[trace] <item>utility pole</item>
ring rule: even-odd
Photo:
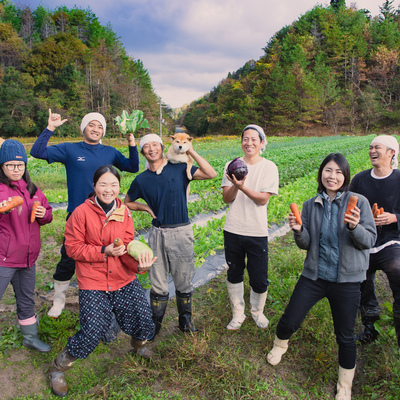
[[[163,106],[163,104],[160,97],[158,98],[160,103],[158,103],[160,107],[159,125],[159,135],[162,139],[162,125],[164,121],[162,115],[162,107],[163,107],[167,107],[165,105]]]
[[[159,99],[160,111],[160,115],[159,128],[160,132],[159,135],[161,138],[162,140],[162,105],[161,98]]]

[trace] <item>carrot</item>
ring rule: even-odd
[[[290,208],[296,219],[296,222],[300,225],[302,225],[302,222],[300,213],[298,209],[298,207],[296,203],[291,203],[290,206]]]
[[[384,213],[384,211],[383,207],[378,208],[378,207],[377,203],[374,203],[372,209],[373,214],[374,218],[375,218],[380,215]]]
[[[8,201],[6,205],[2,207],[0,207],[0,213],[8,212],[16,207],[20,206],[23,202],[23,201],[22,197],[18,196],[14,196],[13,198],[12,196],[12,200]]]
[[[374,203],[372,208],[372,212],[375,219],[379,214],[378,213],[378,208],[377,203]]]
[[[351,195],[349,200],[345,214],[352,214],[352,212],[354,209],[357,203],[358,199],[358,197],[354,195]],[[345,223],[347,222],[345,221],[344,221]]]
[[[36,217],[36,213],[37,207],[41,205],[41,202],[39,201],[34,201],[33,204],[31,212],[30,222],[33,223],[35,221]]]
[[[114,246],[117,247],[124,245],[123,241],[119,238],[116,238],[114,241]]]

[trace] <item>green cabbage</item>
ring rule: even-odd
[[[127,249],[128,254],[138,261],[139,261],[139,255],[146,251],[150,252],[151,256],[151,260],[153,257],[153,252],[149,246],[145,243],[143,243],[138,240],[133,240],[128,244]]]

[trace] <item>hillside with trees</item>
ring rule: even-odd
[[[88,9],[59,7],[51,11],[41,5],[32,11],[28,6],[18,7],[10,0],[0,0],[0,136],[4,138],[11,137],[37,136],[47,124],[48,107],[70,121],[62,128],[62,134],[66,136],[78,135],[81,117],[88,112],[94,111],[102,113],[110,124],[107,130],[110,134],[118,132],[112,124],[113,118],[121,113],[123,109],[130,110],[141,109],[151,124],[158,128],[158,98],[154,92],[149,74],[141,61],[129,57],[111,26],[102,26],[96,16]]]
[[[368,132],[380,130],[392,131],[400,126],[400,76],[399,65],[400,43],[400,12],[394,9],[393,1],[386,0],[380,8],[379,16],[372,18],[368,10],[358,10],[353,6],[347,8],[344,0],[332,0],[329,7],[316,6],[289,26],[285,26],[272,37],[264,48],[264,55],[257,61],[250,61],[237,71],[230,74],[201,99],[191,103],[185,112],[183,123],[192,134],[201,135],[235,133],[240,132],[246,124],[252,122],[263,126],[269,134],[293,132],[303,135],[325,132],[332,134],[344,132]]]

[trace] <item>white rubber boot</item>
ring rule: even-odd
[[[227,326],[227,330],[238,330],[246,318],[246,316],[244,313],[245,309],[244,294],[244,286],[243,282],[235,284],[233,284],[228,281],[226,281],[233,317],[229,324]]]
[[[54,293],[53,304],[52,308],[48,311],[48,316],[54,318],[58,318],[63,310],[65,305],[65,301],[66,293],[68,289],[70,281],[60,281],[54,280]]]
[[[336,400],[351,400],[351,394],[352,384],[355,373],[355,368],[351,369],[346,369],[339,366],[339,376],[337,384],[337,389]]]
[[[280,362],[282,357],[286,352],[288,348],[288,344],[289,340],[282,340],[275,336],[274,345],[272,349],[268,355],[267,354],[267,359],[268,363],[272,365],[276,365]]]
[[[251,308],[251,312],[253,319],[258,327],[263,329],[267,328],[269,324],[269,320],[265,316],[263,313],[267,297],[268,290],[263,293],[256,293],[251,288],[250,298]]]

